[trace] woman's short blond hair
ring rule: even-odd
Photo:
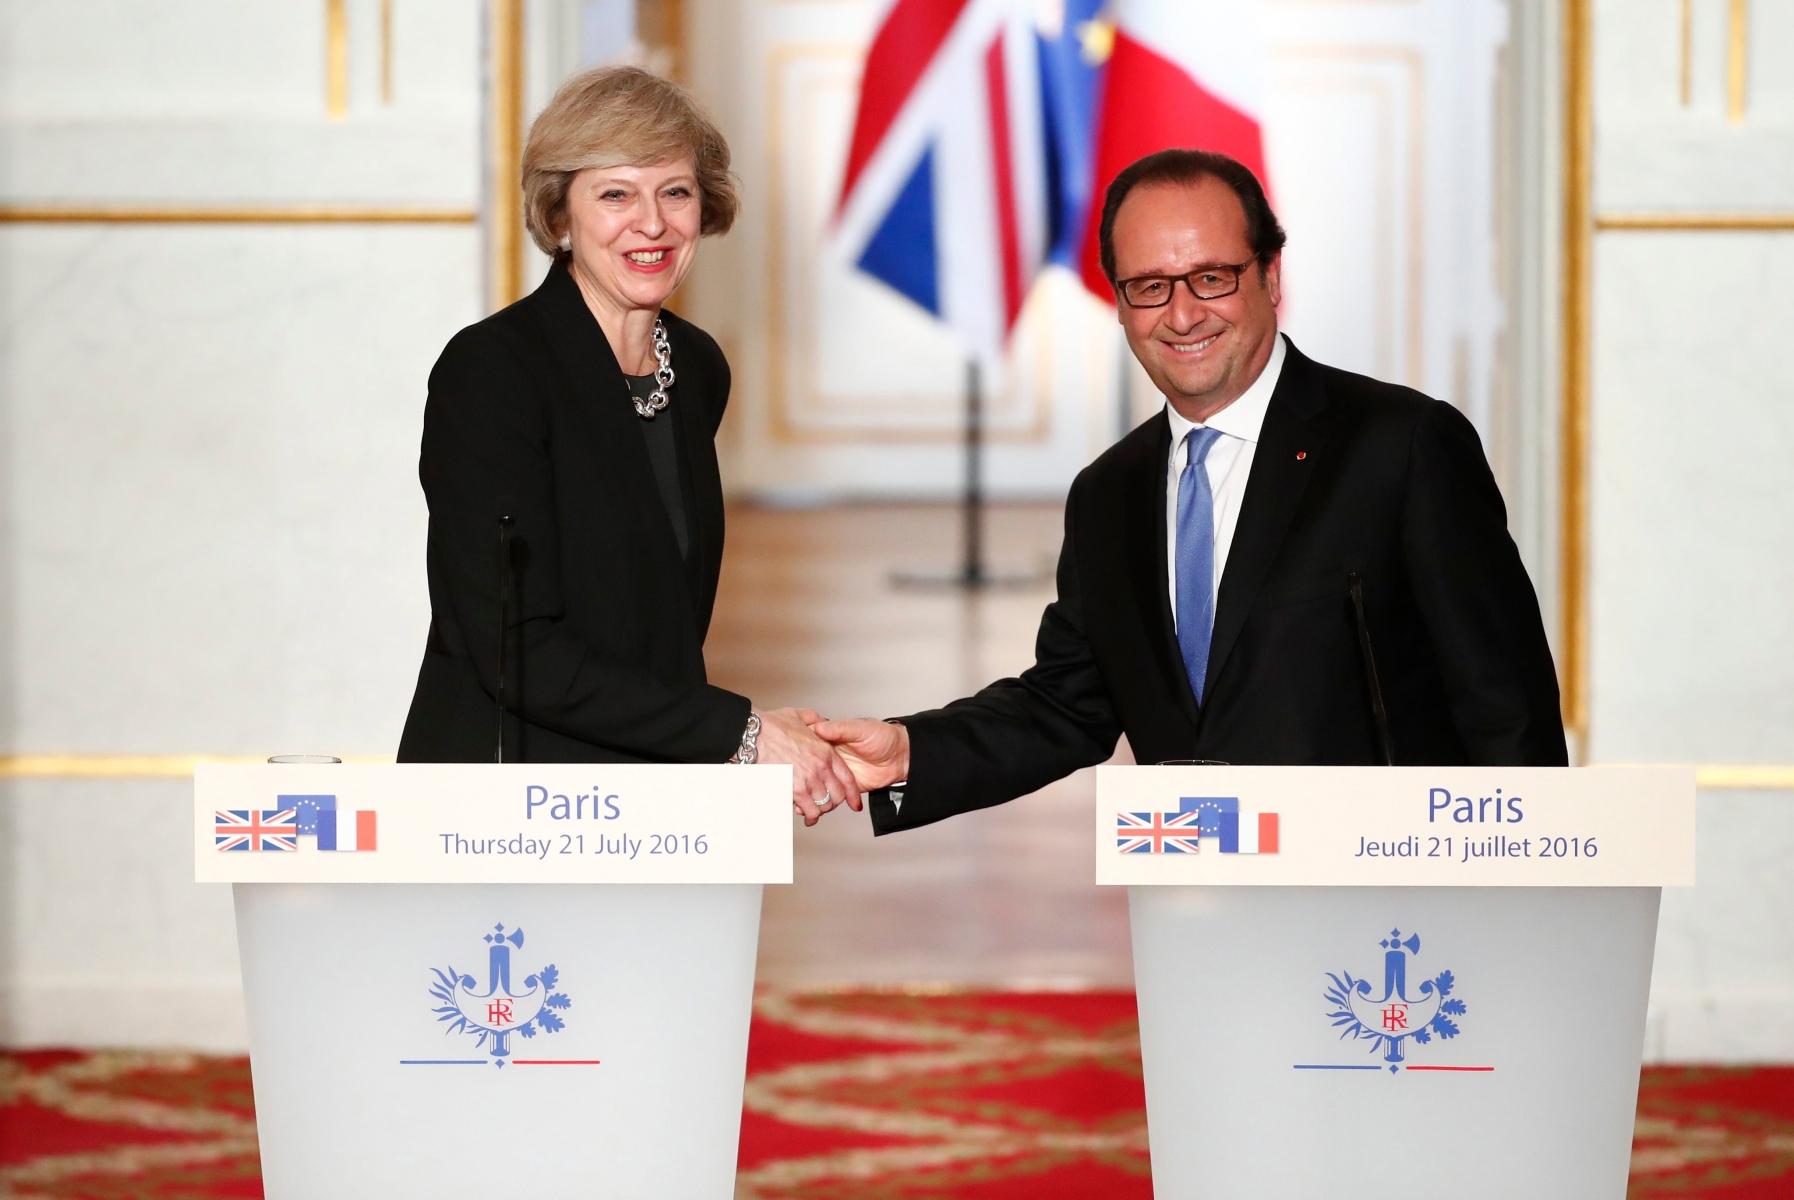
[[[739,205],[728,145],[719,130],[680,86],[641,69],[624,66],[593,69],[568,80],[534,121],[524,147],[521,174],[525,223],[534,242],[546,255],[561,255],[560,240],[566,229],[566,197],[573,175],[587,168],[656,164],[688,157],[694,162],[701,205],[701,234],[724,234],[733,224]]]

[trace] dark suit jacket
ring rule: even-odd
[[[1196,704],[1175,639],[1167,576],[1166,494],[1170,431],[1162,413],[1132,432],[1077,476],[1067,503],[1056,600],[1043,613],[1034,667],[945,708],[904,718],[912,739],[910,777],[897,806],[885,792],[873,797],[874,829],[890,833],[1009,800],[1110,756],[1123,732],[1141,764],[1186,757],[1244,764],[1377,764],[1382,762],[1349,592],[1349,574],[1361,575],[1369,628],[1398,764],[1564,765],[1567,759],[1555,674],[1534,591],[1506,527],[1505,508],[1474,429],[1457,410],[1412,391],[1317,364],[1291,347],[1268,408],[1219,591],[1202,707]]]
[[[713,441],[730,391],[730,370],[712,338],[671,313],[663,313],[676,377],[669,408],[654,419],[675,422],[691,553],[682,560],[623,375],[604,335],[565,268],[557,265],[534,294],[454,336],[430,374],[419,471],[430,512],[427,554],[432,623],[414,697],[399,749],[399,761],[493,761],[496,744],[500,517],[514,518],[511,634],[507,654],[507,760],[571,762],[723,762],[736,751],[750,710],[749,700],[707,684],[702,648],[713,606],[724,541],[724,507]]]

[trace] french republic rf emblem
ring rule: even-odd
[[[1370,1054],[1380,1054],[1392,1073],[1402,1069],[1407,1044],[1427,1045],[1436,1037],[1449,1040],[1461,1032],[1455,1019],[1468,1012],[1464,1001],[1451,995],[1456,983],[1452,971],[1443,969],[1435,978],[1409,982],[1410,959],[1421,951],[1418,935],[1403,937],[1398,928],[1378,944],[1384,949],[1383,978],[1380,988],[1368,978],[1355,978],[1350,972],[1328,973],[1324,997],[1331,1010],[1327,1014],[1343,1039],[1368,1040]],[[1487,1069],[1483,1068],[1431,1068],[1436,1069]]]
[[[436,979],[429,989],[439,1021],[446,1024],[445,1034],[471,1036],[501,1068],[512,1053],[512,1036],[529,1038],[561,1031],[565,1026],[563,1015],[572,1003],[566,994],[556,990],[560,972],[550,963],[513,983],[513,952],[522,949],[526,938],[521,928],[507,932],[501,923],[483,937],[488,946],[488,973],[484,984],[450,966],[447,970],[431,968]]]

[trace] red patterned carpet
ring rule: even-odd
[[[1150,1197],[1133,998],[1125,994],[767,994],[760,998],[752,1040],[738,1192],[739,1200],[976,1200]],[[245,1059],[164,1052],[47,1052],[0,1056],[0,1196],[65,1200],[195,1200],[260,1196],[251,1095]],[[1794,1068],[1650,1068],[1642,1086],[1630,1195],[1635,1200],[1770,1200],[1794,1195]]]

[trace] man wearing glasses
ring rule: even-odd
[[[1069,495],[1055,601],[1044,611],[1033,668],[942,709],[893,720],[819,723],[872,797],[874,830],[885,834],[1006,801],[1110,756],[1124,732],[1137,761],[1212,760],[1243,764],[1566,764],[1555,671],[1533,589],[1506,526],[1505,508],[1473,426],[1453,408],[1410,390],[1314,363],[1277,332],[1283,231],[1251,171],[1223,155],[1171,149],[1133,163],[1108,188],[1099,229],[1101,257],[1131,349],[1166,400],[1166,407],[1081,472]]]

